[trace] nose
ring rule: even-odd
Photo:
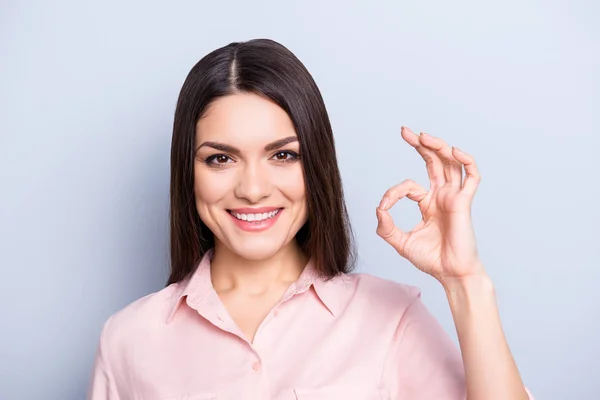
[[[271,192],[271,184],[268,172],[265,167],[257,163],[255,164],[247,164],[241,168],[237,178],[238,180],[234,192],[236,197],[245,199],[253,204],[258,204],[263,199],[269,196]]]

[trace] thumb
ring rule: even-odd
[[[400,251],[400,245],[405,234],[405,233],[396,226],[391,215],[388,210],[383,210],[378,207],[377,206],[376,211],[378,222],[376,233],[392,246],[398,251]]]

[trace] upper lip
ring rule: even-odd
[[[231,209],[228,211],[234,212],[240,214],[258,214],[267,213],[273,211],[279,210],[281,207],[261,207],[259,208],[243,208]]]

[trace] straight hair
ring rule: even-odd
[[[170,274],[167,285],[182,281],[193,272],[206,252],[214,246],[214,235],[201,220],[195,207],[194,180],[194,162],[196,143],[196,125],[211,103],[220,97],[240,93],[253,93],[271,100],[280,106],[290,117],[298,137],[305,182],[308,219],[296,235],[295,239],[321,276],[327,279],[353,271],[356,260],[355,242],[344,198],[341,178],[337,162],[333,133],[322,95],[308,70],[291,51],[279,43],[269,39],[256,39],[244,42],[235,42],[210,52],[192,67],[184,82],[179,95],[175,112],[171,147],[170,180]]]

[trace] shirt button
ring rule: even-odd
[[[254,371],[258,371],[260,368],[260,362],[257,361],[253,363],[252,368]]]
[[[279,310],[277,309],[275,309],[273,313],[274,316],[277,317],[279,313]]]

